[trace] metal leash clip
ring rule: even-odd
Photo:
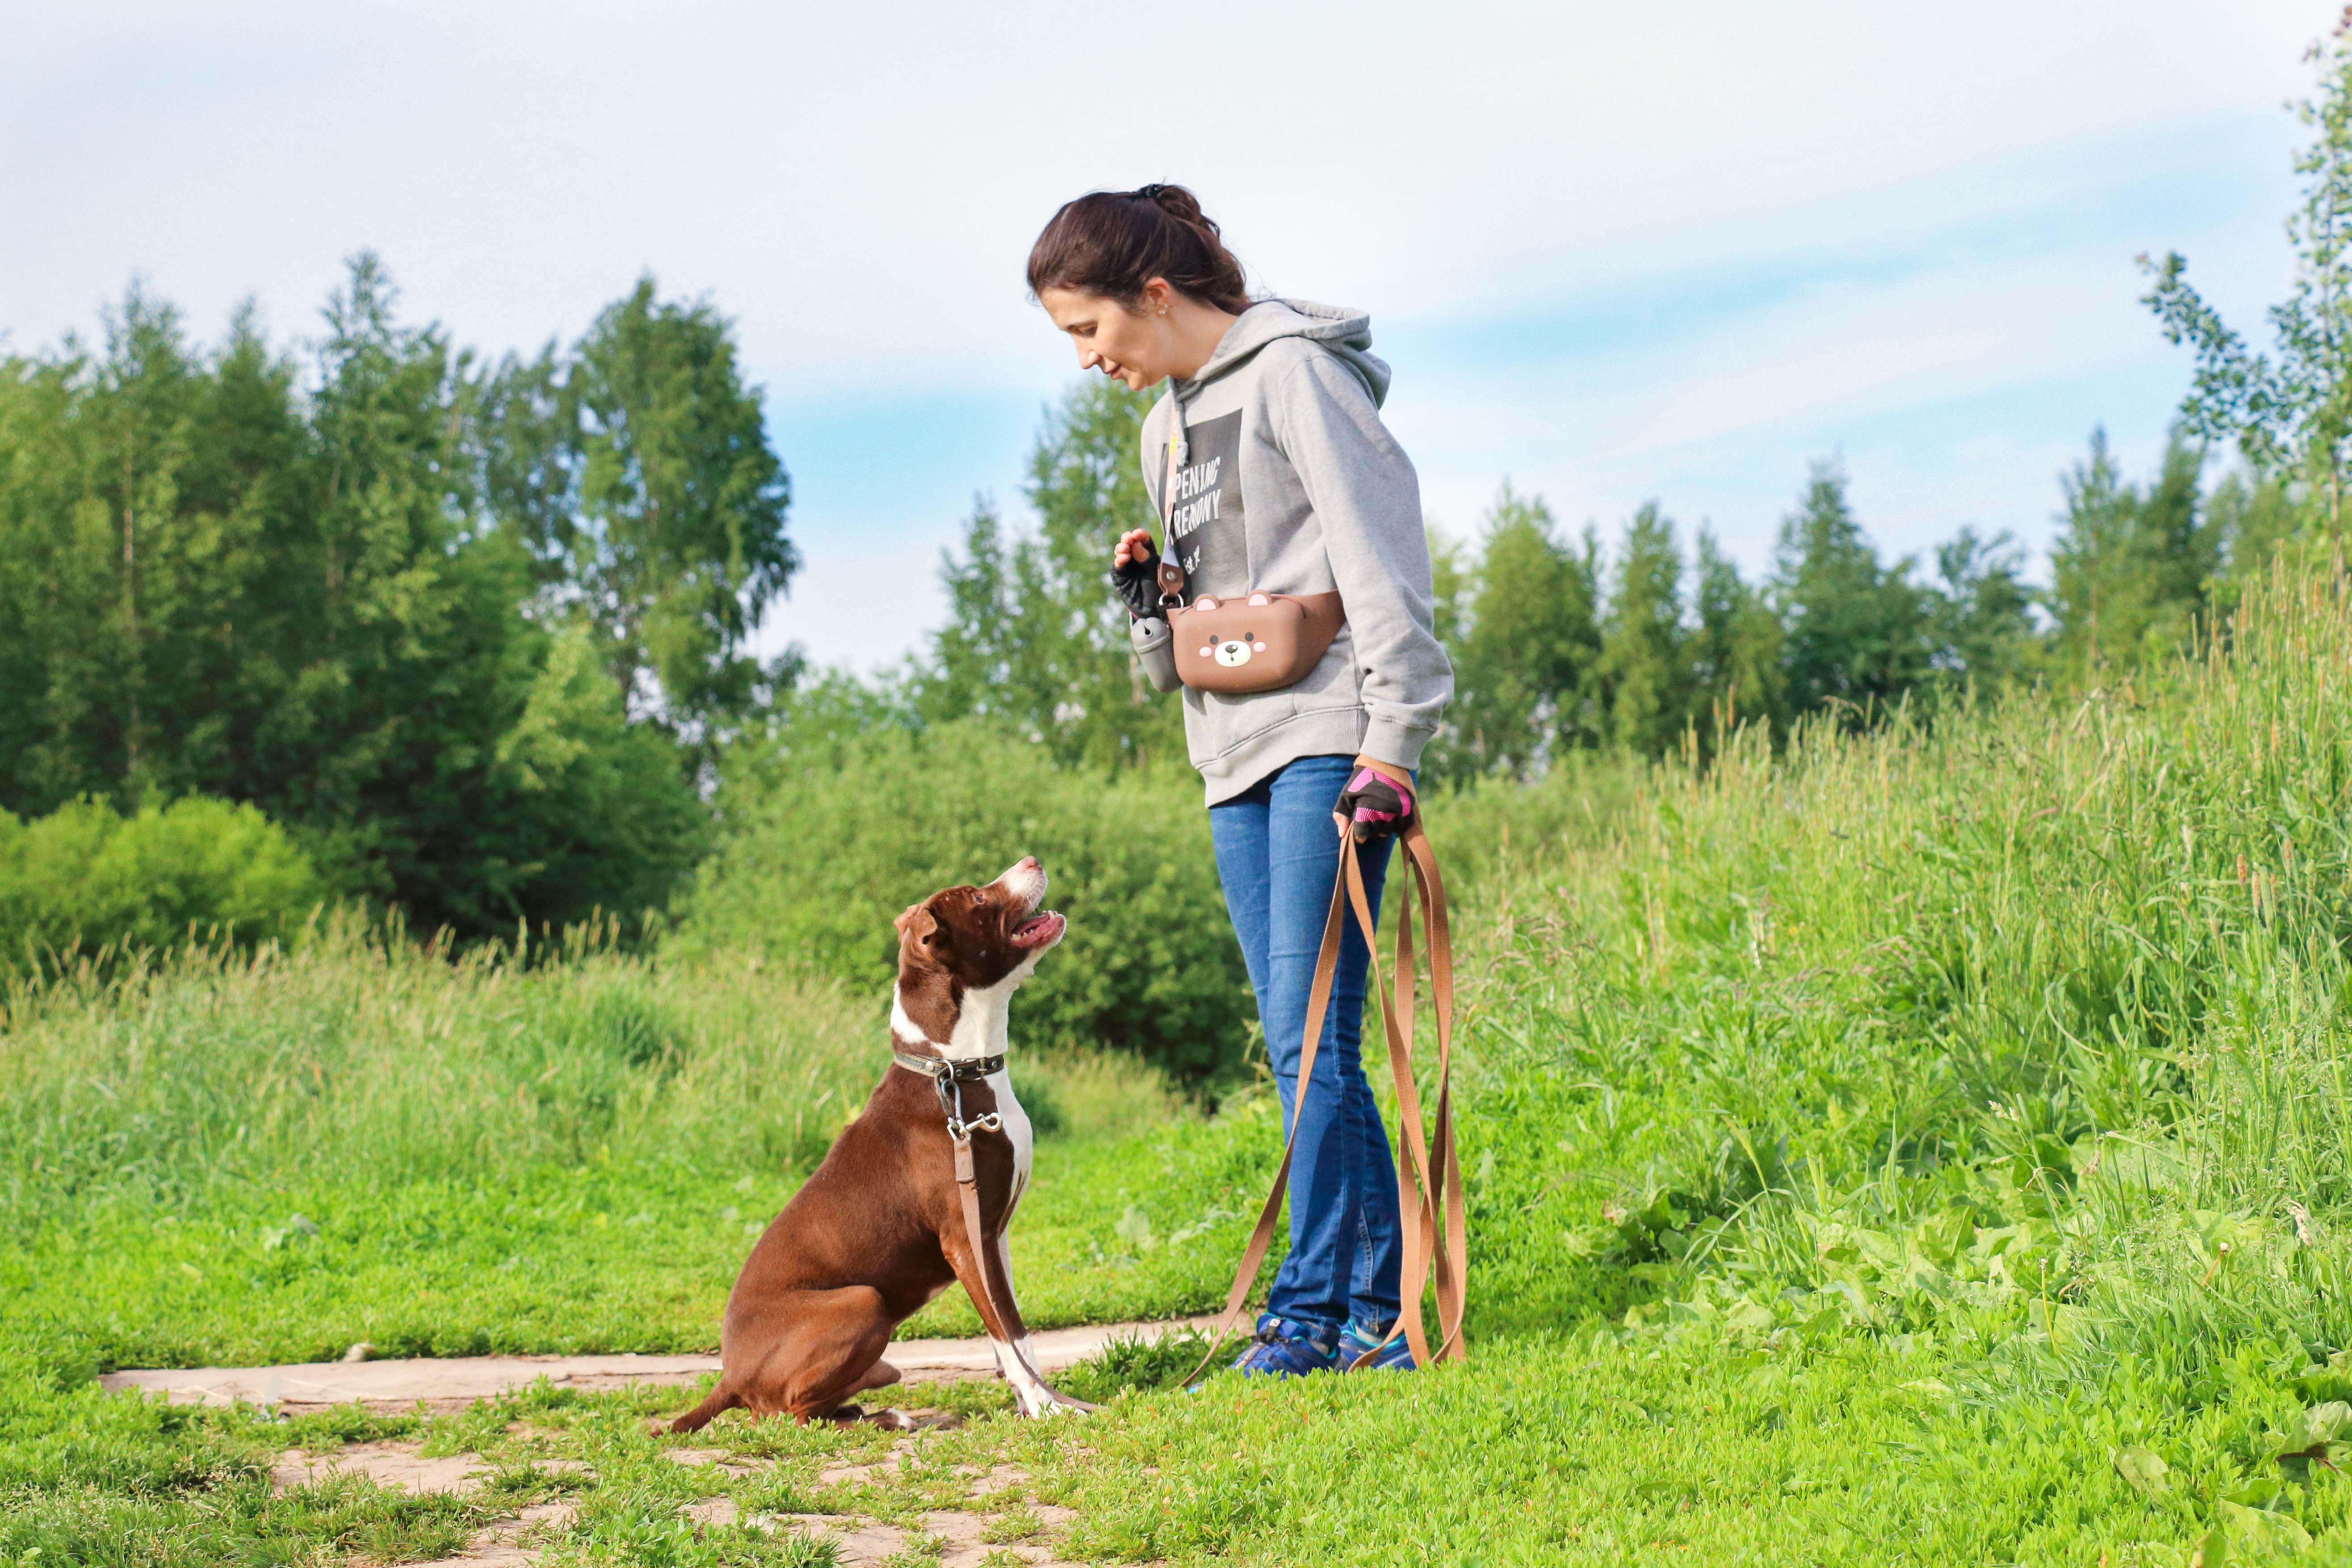
[[[947,1129],[952,1140],[958,1142],[967,1142],[973,1130],[997,1131],[1003,1129],[1002,1113],[992,1111],[967,1121],[951,1116],[948,1121]]]

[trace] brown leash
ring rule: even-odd
[[[895,1064],[930,1079],[938,1095],[953,1150],[953,1165],[972,1262],[987,1300],[974,1303],[992,1313],[1001,1325],[1009,1321],[996,1299],[988,1267],[971,1139],[972,1131],[1002,1131],[1002,1113],[993,1110],[967,1122],[962,1116],[961,1083],[981,1079],[1003,1068],[1005,1059],[1002,1055],[958,1062],[938,1058],[917,1057],[894,1049]]]
[[[1370,957],[1370,989],[1380,993],[1399,1121],[1396,1162],[1402,1251],[1401,1312],[1387,1339],[1353,1363],[1360,1367],[1402,1333],[1418,1367],[1467,1359],[1461,1328],[1465,1302],[1466,1218],[1449,1089],[1454,998],[1453,955],[1445,895],[1436,859],[1416,813],[1397,836],[1410,876],[1398,884],[1393,994],[1384,985],[1375,929],[1355,837],[1345,819],[1336,816],[1341,838],[1340,862],[1310,990],[1292,1121],[1279,1164],[1234,1280],[1208,1353],[1184,1380],[1188,1384],[1211,1363],[1235,1326],[1268,1251],[1279,1219],[1297,1135],[1299,1104],[1307,1090],[1334,984],[1347,915],[1352,911]],[[1427,1134],[1414,1074],[1413,1037],[1417,999],[1412,889],[1418,887],[1423,906],[1438,1048],[1436,1110]],[[1433,1356],[1421,1308],[1424,1285],[1433,1289],[1441,1339]]]

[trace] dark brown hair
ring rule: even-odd
[[[1203,214],[1193,194],[1181,185],[1152,184],[1127,192],[1096,191],[1064,205],[1032,246],[1026,278],[1033,295],[1055,288],[1106,297],[1132,309],[1150,279],[1162,278],[1180,294],[1236,314],[1251,305],[1241,263],[1223,243],[1218,226]]]

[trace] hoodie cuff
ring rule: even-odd
[[[1375,716],[1370,719],[1360,748],[1360,753],[1409,771],[1418,768],[1423,749],[1433,733],[1431,730],[1408,726],[1394,720]]]

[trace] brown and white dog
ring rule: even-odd
[[[809,1420],[833,1414],[855,1394],[898,1381],[900,1373],[881,1358],[895,1327],[951,1283],[961,1281],[977,1308],[1024,1415],[1082,1406],[1055,1393],[1038,1373],[1014,1297],[1004,1235],[1031,1173],[1032,1131],[1003,1068],[958,1086],[971,1136],[983,1240],[981,1258],[972,1257],[945,1115],[933,1079],[893,1062],[860,1113],[755,1245],[728,1299],[721,1329],[722,1375],[709,1398],[668,1425],[672,1433],[693,1432],[731,1407]],[[901,949],[890,1024],[898,1053],[967,1064],[1006,1054],[1009,999],[1066,929],[1061,914],[1039,911],[1048,879],[1034,858],[1024,858],[987,887],[950,887],[909,908],[896,920]]]

